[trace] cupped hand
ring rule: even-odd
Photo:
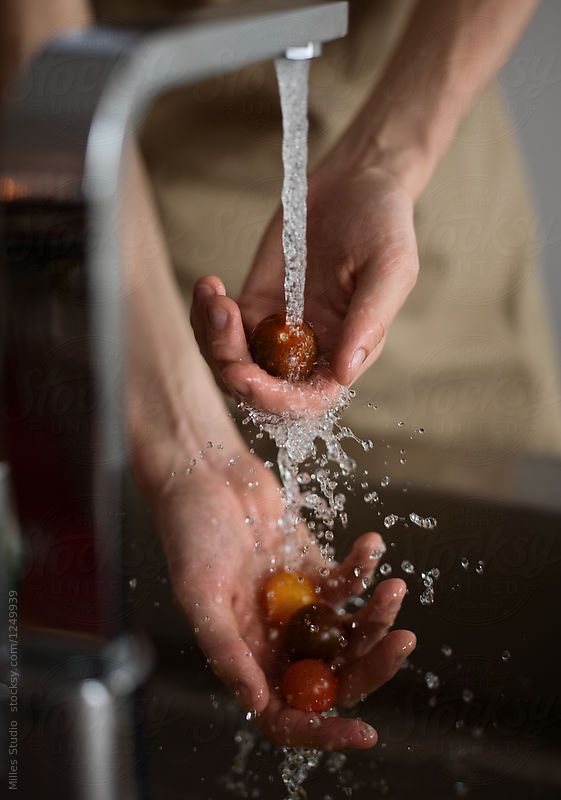
[[[308,382],[291,384],[271,376],[255,364],[249,352],[246,335],[267,315],[284,312],[284,261],[282,251],[282,211],[277,212],[267,229],[237,303],[227,296],[223,282],[216,276],[203,277],[195,287],[191,321],[201,352],[211,367],[219,386],[228,393],[256,407],[273,412],[321,410],[335,401],[342,385],[349,386],[377,359],[384,345],[390,324],[415,284],[418,271],[418,259],[411,197],[392,175],[380,168],[361,168],[339,172],[320,171],[310,180],[308,202],[308,260],[306,286],[305,319],[312,324],[318,338],[322,363]]]
[[[245,454],[219,471],[195,467],[189,476],[171,478],[156,501],[157,520],[166,550],[174,594],[194,629],[199,644],[213,670],[234,693],[243,707],[257,711],[256,722],[269,737],[285,745],[314,747],[319,749],[368,748],[377,742],[376,730],[356,718],[320,717],[288,707],[278,689],[285,660],[277,639],[272,638],[263,603],[263,585],[271,573],[287,565],[308,576],[319,590],[318,598],[340,607],[364,591],[362,579],[372,577],[384,544],[377,533],[368,533],[358,538],[344,563],[328,562],[329,575],[324,575],[326,563],[306,525],[287,535],[278,525],[283,508],[278,481],[257,459]],[[348,619],[354,621],[338,672],[339,680],[338,708],[349,708],[391,678],[415,646],[415,636],[409,631],[390,631],[407,588],[402,580],[392,579],[381,582],[366,605]],[[287,555],[286,542],[290,544],[291,555]]]

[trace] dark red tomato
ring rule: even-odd
[[[304,607],[292,615],[289,621],[287,630],[286,649],[290,656],[294,658],[310,658],[330,661],[334,659],[342,649],[346,642],[346,630],[341,618],[334,609],[324,603],[316,603]]]
[[[300,325],[287,325],[284,315],[272,315],[261,321],[252,332],[249,343],[251,354],[255,362],[270,374],[276,377],[295,382],[306,380],[310,375],[317,362],[318,352],[317,339],[313,330],[309,324],[305,322]]]
[[[331,670],[323,661],[314,659],[305,659],[291,664],[284,674],[281,684],[282,693],[288,705],[296,709],[309,712],[320,712],[328,710],[335,704],[338,688],[338,680]]]

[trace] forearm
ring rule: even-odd
[[[476,97],[502,65],[537,5],[536,0],[428,0],[419,0],[401,38],[376,86],[362,109],[340,141],[323,162],[330,169],[349,165],[382,166],[397,177],[415,199],[422,192],[439,160],[446,150],[460,121]]]
[[[123,231],[125,272],[127,353],[126,408],[132,467],[136,480],[148,495],[158,494],[173,473],[184,474],[193,459],[197,460],[197,470],[222,468],[228,460],[246,449],[210,372],[199,351],[178,292],[142,163],[131,146],[126,187],[124,225]],[[202,449],[205,454],[204,461],[199,457]]]

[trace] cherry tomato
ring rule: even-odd
[[[289,666],[282,678],[281,687],[283,695],[288,705],[299,710],[311,712],[322,712],[332,707],[336,699],[338,687],[338,680],[331,670],[323,661],[315,659],[304,659]]]
[[[304,322],[300,325],[287,325],[284,315],[272,315],[261,321],[252,332],[249,343],[251,353],[254,361],[271,375],[294,382],[306,380],[310,375],[317,361],[318,351],[317,339],[313,330],[308,323]]]
[[[270,577],[266,582],[264,588],[265,603],[268,616],[271,622],[282,625],[286,624],[292,615],[301,608],[312,603],[316,596],[311,581],[306,577],[295,572],[280,571]]]
[[[286,650],[291,657],[321,659],[328,661],[332,661],[346,644],[346,630],[341,618],[334,609],[324,603],[316,603],[304,607],[291,616],[287,628]]]

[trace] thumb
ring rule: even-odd
[[[345,318],[340,342],[333,355],[331,364],[334,376],[340,383],[347,386],[353,383],[365,369],[373,363],[381,353],[392,321],[415,285],[419,268],[415,236],[412,227],[406,236],[386,250],[381,258],[374,256],[364,267],[360,275]]]

